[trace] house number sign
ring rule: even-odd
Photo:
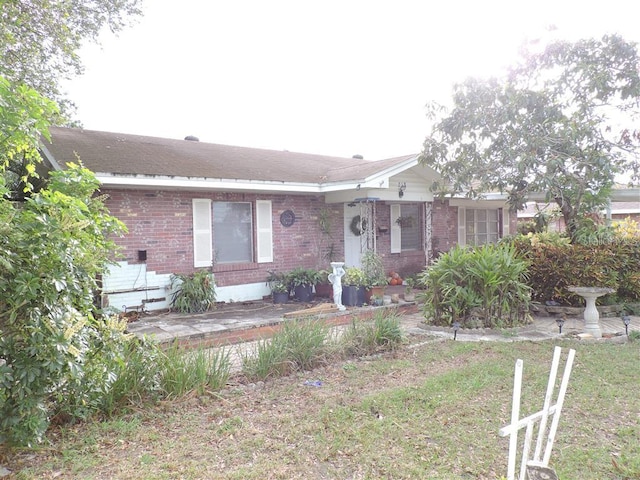
[[[291,210],[286,210],[280,214],[280,221],[283,226],[285,227],[289,227],[293,225],[295,221],[295,215],[293,211]]]

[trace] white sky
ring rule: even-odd
[[[141,21],[116,36],[104,35],[101,46],[87,46],[80,53],[87,70],[84,75],[66,84],[67,94],[78,106],[77,118],[88,129],[176,138],[194,135],[206,142],[351,157],[355,153],[373,160],[419,152],[429,129],[424,107],[430,100],[447,101],[453,84],[469,76],[497,75],[517,57],[517,49],[525,39],[548,38],[548,26],[558,27],[552,35],[564,38],[599,37],[606,33],[619,33],[629,40],[640,41],[640,2],[625,0],[509,0],[319,0],[146,0]]]

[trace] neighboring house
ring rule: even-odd
[[[329,269],[329,261],[345,261],[347,266],[358,266],[362,251],[373,249],[383,256],[386,268],[405,275],[417,273],[438,253],[449,250],[455,244],[478,244],[492,242],[516,229],[516,216],[508,214],[503,197],[478,201],[459,199],[435,200],[429,188],[438,173],[418,162],[417,154],[376,161],[219,145],[187,140],[177,140],[75,129],[51,128],[51,142],[42,143],[43,158],[56,170],[79,160],[97,175],[110,212],[127,225],[128,233],[115,241],[122,247],[120,262],[103,277],[103,304],[119,309],[144,308],[150,310],[167,308],[170,301],[170,277],[172,273],[188,274],[199,268],[209,268],[215,275],[218,301],[257,300],[270,293],[265,281],[269,271],[287,272],[297,267]]]
[[[612,200],[607,208],[600,212],[603,219],[614,221],[619,221],[627,218],[640,223],[640,189],[636,188],[619,188],[612,191]],[[532,201],[526,203],[525,208],[517,213],[518,224],[530,221],[534,219],[538,213],[543,213],[547,215],[549,220],[548,229],[555,232],[563,232],[566,230],[564,220],[557,205]],[[629,201],[635,198],[638,201]]]

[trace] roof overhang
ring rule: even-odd
[[[177,177],[173,176],[145,175],[121,175],[104,172],[96,172],[96,177],[103,187],[131,189],[159,189],[209,191],[265,192],[274,193],[324,194],[333,192],[356,191],[367,189],[390,189],[390,178],[396,175],[419,165],[417,154],[404,161],[361,178],[341,181],[320,183],[305,183],[281,181],[271,181],[240,179]],[[56,170],[61,168],[44,147],[43,152],[49,159]]]

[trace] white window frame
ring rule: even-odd
[[[194,267],[211,267],[213,263],[213,232],[212,199],[192,199],[193,211],[193,234],[194,256]],[[268,200],[255,200],[255,207],[255,222],[252,218],[252,243],[253,257],[250,262],[265,263],[273,262],[273,236],[272,213],[272,202]],[[241,202],[250,204],[253,202]]]
[[[480,211],[486,211],[488,216],[489,211],[496,212],[497,216],[496,224],[497,228],[497,237],[496,241],[503,237],[504,227],[504,219],[501,225],[502,212],[502,208],[480,208],[458,207],[458,244],[462,246],[468,245],[475,246],[483,245],[477,243],[477,218],[475,212]],[[470,245],[467,241],[467,231],[466,227],[467,221],[467,215],[469,211],[474,211],[474,242]],[[489,235],[488,231],[485,235]]]

